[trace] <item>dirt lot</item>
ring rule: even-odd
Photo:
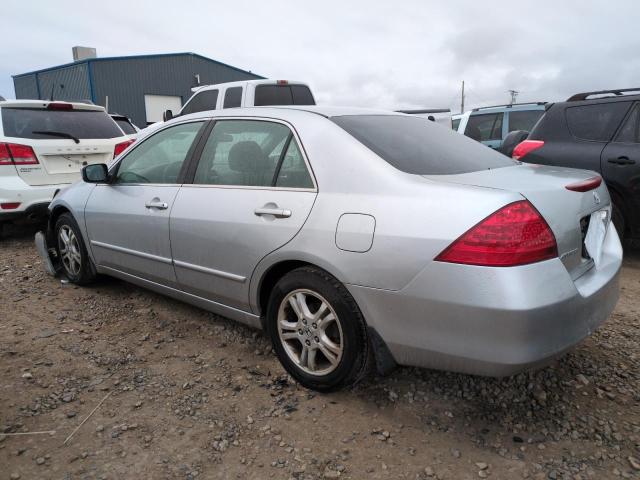
[[[552,367],[506,379],[491,379],[416,369],[399,369],[385,378],[373,378],[352,390],[324,396],[304,389],[287,376],[271,352],[265,336],[222,318],[113,279],[103,279],[90,288],[78,288],[46,275],[32,245],[32,228],[13,229],[0,243],[0,431],[11,435],[0,435],[0,478],[102,478],[239,478],[243,479],[388,478],[432,479],[517,478],[563,479],[640,478],[640,250],[628,251],[623,270],[621,300],[609,323]],[[66,444],[65,440],[108,394],[107,398]],[[14,435],[49,430],[56,433]]]

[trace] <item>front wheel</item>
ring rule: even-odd
[[[354,384],[366,374],[369,361],[369,346],[365,322],[357,305],[345,287],[331,275],[317,268],[304,267],[292,271],[283,277],[275,286],[270,296],[267,312],[267,327],[275,352],[286,370],[300,383],[308,388],[320,391],[330,391]]]
[[[92,269],[90,263],[90,259],[79,228],[73,216],[69,213],[63,213],[57,220],[55,225],[57,253],[65,274],[70,282],[81,285],[89,283],[95,279],[95,274]]]

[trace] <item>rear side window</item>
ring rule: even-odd
[[[281,105],[316,105],[310,90],[307,86],[299,85],[257,85],[255,91],[254,106]]]
[[[614,102],[608,103],[576,106],[567,108],[565,113],[568,127],[572,135],[580,139],[595,141],[609,141],[618,127],[630,105],[630,102]]]
[[[333,117],[330,119],[395,168],[407,173],[421,175],[434,175],[457,174],[515,165],[511,159],[449,130],[445,129],[426,119],[406,116],[386,115],[354,115]]]
[[[110,116],[105,111],[75,110],[60,110],[13,108],[1,108],[4,136],[31,139],[60,139],[67,135],[80,139],[104,139],[122,137],[122,133]],[[47,134],[41,132],[56,132]]]
[[[135,129],[127,119],[123,118],[115,118],[114,120],[121,129],[126,135],[136,134],[136,130]]]
[[[243,87],[233,87],[227,89],[225,93],[223,108],[233,108],[241,106],[242,94]]]
[[[533,127],[544,113],[544,110],[530,110],[526,111],[509,111],[509,132],[520,130],[531,131]]]
[[[460,123],[461,121],[461,119],[453,119],[452,122],[452,129],[455,131],[457,131]]]
[[[470,116],[465,129],[464,135],[478,141],[502,140],[502,133],[503,113],[494,113],[492,114],[484,114],[472,115]]]
[[[204,111],[212,110],[216,109],[218,94],[218,89],[214,90],[206,90],[195,95],[185,106],[181,113],[183,115]]]

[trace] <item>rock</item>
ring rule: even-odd
[[[28,379],[28,380],[33,378],[33,376],[30,372],[26,372],[22,374],[22,378],[24,379]]]
[[[589,381],[584,374],[579,374],[576,376],[576,380],[580,383],[585,386],[589,384]]]
[[[480,470],[484,470],[488,469],[488,464],[484,462],[476,462],[475,464],[478,468]]]
[[[45,458],[43,457],[37,457],[36,459],[36,463],[39,465],[43,465],[45,462]]]
[[[434,476],[434,472],[432,468],[430,467],[425,467],[424,472],[427,477],[432,477]]]
[[[323,476],[323,478],[330,479],[336,479],[340,477],[341,473],[335,470],[331,470],[327,468],[328,469],[325,469]]]
[[[634,470],[639,471],[640,471],[640,461],[634,457],[633,456],[629,456],[627,459],[630,465]]]
[[[19,480],[21,477],[19,473],[15,473],[15,472],[11,474],[10,477],[11,480]]]

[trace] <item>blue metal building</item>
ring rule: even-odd
[[[140,127],[159,120],[158,115],[164,108],[174,108],[185,103],[192,94],[191,88],[200,84],[212,84],[233,81],[265,78],[251,72],[219,62],[197,54],[181,53],[99,58],[92,58],[13,76],[16,99],[48,99],[52,97],[57,100],[89,100],[96,104],[108,107],[109,112],[127,115]]]

